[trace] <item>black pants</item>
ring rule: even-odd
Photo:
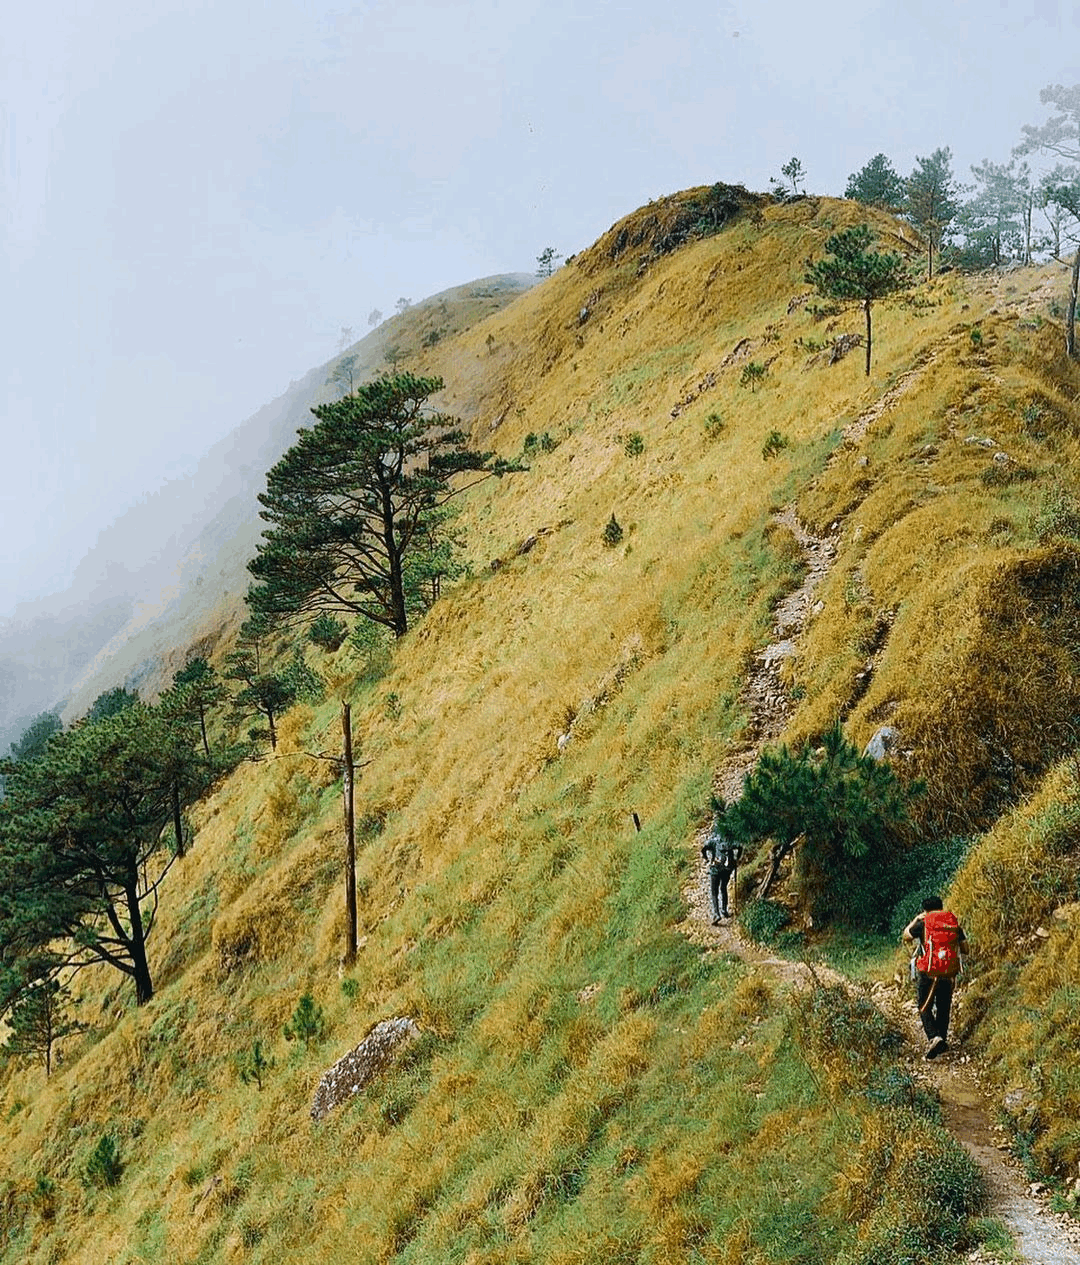
[[[710,898],[713,917],[718,918],[728,915],[728,884],[733,871],[713,863],[710,866]]]
[[[929,1041],[939,1036],[943,1039],[947,1039],[954,985],[954,981],[945,977],[935,979],[920,972],[917,977],[917,1002],[924,1031]]]

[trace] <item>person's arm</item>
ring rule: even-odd
[[[707,861],[711,862],[715,861],[716,855],[716,840],[711,836],[706,839],[701,849],[701,855]]]
[[[922,917],[919,916],[914,919],[905,927],[901,938],[903,942],[912,942],[917,941],[922,942],[924,933],[924,925]]]

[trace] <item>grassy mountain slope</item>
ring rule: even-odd
[[[804,520],[835,533],[838,555],[789,676],[799,702],[788,736],[812,735],[839,715],[860,743],[884,720],[900,728],[905,765],[929,785],[919,812],[929,830],[988,834],[971,852],[958,894],[975,938],[1005,946],[979,969],[1004,971],[1017,996],[1063,988],[1077,951],[1077,922],[1051,913],[1077,891],[1067,752],[1076,705],[1075,568],[1078,373],[1049,314],[1055,274],[1034,270],[971,280],[952,274],[876,308],[875,370],[867,380],[858,353],[830,367],[821,345],[861,327],[859,313],[816,316],[802,280],[804,261],[860,209],[829,199],[747,207],[715,236],[680,241],[679,218],[709,195],[699,189],[638,211],[546,282],[472,328],[419,349],[411,367],[446,377],[443,401],[505,457],[530,450],[529,472],[475,487],[461,509],[474,573],[448,591],[380,669],[351,648],[310,659],[329,683],[326,700],[288,713],[279,758],[241,767],[197,812],[195,846],[173,877],[151,945],[158,996],[139,1012],[110,976],[79,979],[80,1015],[95,1026],[46,1086],[38,1069],[10,1068],[3,1086],[4,1261],[822,1262],[898,1262],[928,1221],[909,1191],[938,1205],[957,1239],[976,1196],[966,1163],[896,1066],[891,1036],[870,1008],[828,993],[793,1000],[739,963],[695,949],[678,931],[696,831],[706,821],[713,769],[745,736],[740,690],[746,664],[768,639],[774,602],[799,581],[801,554],[771,513],[794,500]],[[332,765],[306,754],[336,749],[339,698],[352,700],[360,753],[362,953],[347,978],[341,974],[340,791]],[[383,1018],[411,1014],[425,1032],[396,1067],[317,1126],[307,1114],[320,1073]],[[1053,864],[1004,928],[994,922],[1012,846],[1041,812]],[[1075,1081],[1074,1061],[1024,1089],[1034,1147]],[[87,1189],[79,1176],[104,1130],[114,1131],[126,1169],[116,1189]],[[307,1045],[285,1042],[281,1030],[306,990],[325,1008],[329,1034]],[[273,1062],[261,1090],[237,1080],[234,1061],[258,1039]],[[970,1014],[970,1040],[994,1047],[992,991]],[[1068,1129],[1042,1155],[1060,1165],[1077,1159]],[[761,386],[739,385],[748,362],[768,364]],[[866,436],[839,449],[842,428],[862,417]],[[1053,921],[1048,945],[1030,939],[1030,918]],[[612,513],[624,530],[616,547],[601,540]],[[903,247],[902,230],[884,215],[877,227]]]

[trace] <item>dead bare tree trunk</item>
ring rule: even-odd
[[[357,953],[357,915],[355,861],[354,796],[354,770],[351,727],[351,705],[342,701],[343,752],[343,787],[346,861],[345,866],[347,939],[345,961],[347,967],[354,964]]]
[[[759,886],[757,895],[759,899],[764,899],[770,889],[778,874],[781,863],[786,856],[793,852],[796,846],[805,841],[805,834],[800,835],[786,843],[776,843],[770,851],[770,864]]]

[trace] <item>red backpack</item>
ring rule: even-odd
[[[958,920],[952,912],[945,910],[924,912],[923,918],[924,926],[923,951],[916,960],[916,969],[931,978],[953,978],[961,971],[960,942],[960,930]]]

